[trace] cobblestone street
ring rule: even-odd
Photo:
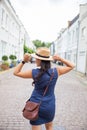
[[[54,130],[87,130],[87,79],[83,77],[74,71],[60,77],[59,78],[57,82],[55,90],[56,98],[56,113],[54,121]],[[0,130],[31,130],[28,120],[24,119],[22,115],[22,110],[25,104],[25,102],[29,97],[30,96],[33,89],[32,84],[32,79],[25,79],[17,77],[13,75],[13,69],[10,70],[6,72],[0,73]],[[35,65],[33,64],[27,63],[29,64],[25,64],[24,69],[29,69],[33,67],[35,67]],[[44,130],[44,126],[42,126],[43,128]]]

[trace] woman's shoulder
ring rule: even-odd
[[[35,68],[31,70],[34,72],[39,72],[40,70],[40,68]]]
[[[32,69],[32,74],[33,78],[39,73],[40,69],[41,68],[34,68],[36,69]]]
[[[48,70],[48,71],[51,75],[53,73],[57,75],[58,77],[58,73],[56,68],[51,68],[49,69]]]

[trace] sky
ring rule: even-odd
[[[55,41],[57,37],[59,32],[62,28],[66,28],[68,24],[68,21],[72,20],[79,12],[79,4],[87,2],[87,0],[10,0],[12,5],[16,12],[16,13],[23,24],[29,35],[31,41],[37,39],[46,42],[50,42]]]

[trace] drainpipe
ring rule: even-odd
[[[79,40],[79,36],[80,32],[79,34],[80,28],[80,20],[78,23],[78,33],[77,44],[76,57],[76,72],[77,70],[78,60],[79,50],[78,52]]]

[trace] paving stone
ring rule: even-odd
[[[54,130],[66,130],[64,127],[60,126],[54,126]]]
[[[62,126],[55,126],[54,125],[53,130],[67,130]],[[42,130],[46,130],[44,126],[42,126]]]

